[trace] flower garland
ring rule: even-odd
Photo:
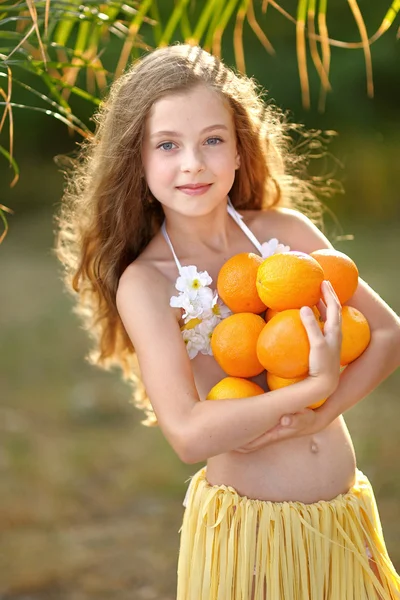
[[[175,287],[180,292],[178,296],[173,296],[170,300],[170,306],[184,309],[183,317],[184,323],[182,327],[182,333],[190,359],[194,358],[199,353],[212,355],[210,342],[212,333],[216,325],[224,318],[232,314],[230,310],[220,299],[217,292],[212,290],[209,286],[213,281],[207,271],[198,272],[196,266],[187,266],[181,268]]]
[[[185,324],[181,327],[183,339],[186,345],[190,360],[200,352],[206,355],[213,355],[211,347],[211,337],[216,324],[233,313],[222,301],[219,297],[217,291],[213,291],[210,287],[212,279],[207,271],[198,271],[195,265],[181,267],[175,286],[180,295],[170,297],[170,307],[181,308],[185,311],[182,316]],[[263,258],[267,258],[275,253],[288,252],[290,248],[279,243],[275,237],[261,245]]]

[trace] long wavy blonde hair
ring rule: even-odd
[[[252,79],[235,73],[215,57],[198,47],[175,45],[155,50],[137,61],[112,86],[109,93],[95,116],[96,130],[92,138],[83,143],[66,174],[66,184],[60,211],[56,218],[57,228],[56,253],[64,267],[66,285],[76,298],[76,310],[93,341],[93,348],[89,355],[90,362],[106,368],[116,364],[122,368],[125,377],[133,383],[133,402],[146,412],[148,425],[155,424],[156,420],[142,383],[133,345],[124,328],[116,308],[116,295],[119,279],[126,267],[137,258],[158,230],[164,217],[161,204],[152,197],[143,174],[141,151],[146,118],[153,104],[164,96],[188,90],[201,84],[218,92],[232,111],[241,163],[229,196],[236,208],[265,210],[279,205],[294,206],[320,222],[321,206],[314,194],[311,179],[299,177],[303,162],[291,149],[291,131],[298,126],[290,125],[281,111],[266,102]]]

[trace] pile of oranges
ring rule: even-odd
[[[275,254],[265,259],[253,253],[243,253],[235,255],[224,264],[219,273],[217,283],[219,296],[234,314],[221,321],[214,329],[211,340],[212,351],[215,359],[228,376],[212,388],[206,399],[240,398],[264,393],[262,388],[248,379],[266,371],[267,384],[271,391],[297,382],[308,376],[310,347],[307,334],[300,317],[300,307],[311,306],[322,332],[324,323],[316,305],[321,298],[321,284],[324,279],[330,281],[342,305],[342,329],[341,366],[345,366],[359,357],[369,344],[370,330],[366,317],[358,310],[348,305],[343,306],[355,293],[358,283],[358,270],[354,262],[346,255],[333,249],[324,249],[307,254],[299,252],[287,252]],[[323,403],[324,399],[310,406],[315,409]]]

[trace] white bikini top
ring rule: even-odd
[[[170,300],[170,306],[184,309],[182,317],[185,323],[181,328],[183,339],[186,345],[189,357],[193,359],[199,353],[212,355],[210,342],[213,330],[218,323],[232,313],[219,297],[217,291],[211,288],[212,280],[207,271],[198,271],[196,266],[182,266],[176,254],[166,229],[165,220],[161,227],[162,233],[171,250],[179,273],[175,286],[179,293],[178,297],[173,295]],[[279,243],[277,239],[273,238],[261,244],[243,220],[243,216],[238,213],[228,198],[227,209],[228,213],[234,220],[256,248],[260,255],[265,258],[279,252],[290,251],[289,247]]]

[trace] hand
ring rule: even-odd
[[[339,383],[340,369],[340,353],[342,340],[341,321],[341,305],[329,281],[323,281],[321,288],[322,293],[325,304],[321,301],[318,305],[321,315],[325,322],[323,333],[321,331],[314,314],[309,307],[302,307],[300,310],[300,316],[307,333],[310,344],[309,365],[309,377],[313,377],[319,380],[323,392],[323,396],[329,396],[334,392]]]
[[[245,454],[253,452],[273,443],[286,440],[290,438],[315,434],[322,430],[330,423],[325,402],[319,409],[304,409],[294,414],[284,415],[276,426],[250,442],[234,451]]]
[[[321,288],[324,302],[320,301],[318,308],[324,321],[324,332],[321,331],[314,314],[309,307],[303,307],[300,311],[301,319],[305,327],[310,344],[309,365],[309,376],[318,379],[322,397],[329,397],[335,390],[339,384],[340,370],[340,354],[342,338],[341,323],[341,305],[329,281],[323,281]],[[241,453],[248,453],[256,451],[270,444],[294,437],[312,435],[325,428],[332,421],[328,414],[327,401],[317,409],[310,409],[306,408],[294,414],[284,415],[276,426],[250,442],[234,451]],[[286,424],[287,418],[291,421]]]

